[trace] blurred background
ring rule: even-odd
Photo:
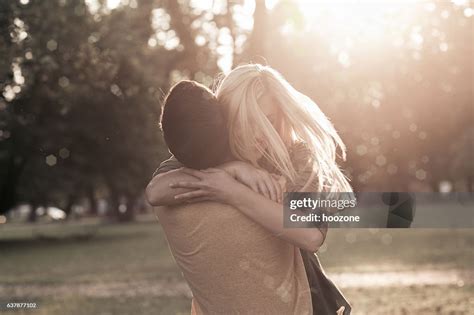
[[[294,87],[311,97],[332,120],[348,148],[348,161],[340,161],[356,191],[472,192],[474,187],[473,30],[474,3],[466,0],[441,1],[205,0],[13,0],[0,3],[0,302],[38,302],[35,314],[69,314],[190,313],[190,293],[171,257],[163,233],[142,193],[154,170],[169,155],[158,128],[161,103],[168,89],[180,79],[194,79],[212,88],[215,77],[244,62],[266,63],[281,72]],[[474,307],[473,291],[474,232],[470,230],[347,230],[332,230],[320,254],[325,267],[354,304],[355,314],[468,314]]]

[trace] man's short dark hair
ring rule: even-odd
[[[224,162],[229,152],[227,127],[221,108],[215,96],[207,87],[194,81],[183,80],[172,87],[165,99],[161,119],[161,125],[163,132],[165,141],[171,153],[182,163],[188,167],[196,169],[202,169],[215,166]]]

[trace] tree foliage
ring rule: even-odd
[[[420,12],[408,27],[395,26],[399,34],[385,33],[386,41],[383,47],[368,47],[372,44],[356,37],[352,39],[355,47],[349,54],[334,47],[332,30],[324,29],[330,16],[320,15],[316,28],[310,28],[304,11],[295,1],[281,0],[270,10],[263,1],[224,0],[213,1],[211,7],[203,7],[190,0],[177,1],[161,0],[124,1],[116,8],[107,7],[107,0],[0,1],[0,160],[0,213],[7,211],[20,202],[27,202],[35,206],[55,204],[69,211],[72,204],[85,197],[93,201],[99,197],[108,198],[111,215],[125,219],[131,219],[133,205],[140,197],[155,167],[168,154],[157,127],[161,101],[171,85],[181,78],[191,78],[211,86],[214,76],[224,68],[250,61],[267,63],[281,72],[295,87],[315,100],[334,123],[348,146],[349,160],[343,165],[357,190],[391,190],[436,189],[441,181],[450,181],[460,190],[473,189],[472,148],[473,144],[472,55],[472,12],[469,18],[462,7],[449,3],[439,3],[437,10],[412,9]],[[248,3],[255,4],[249,12]]]

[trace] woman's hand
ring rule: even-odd
[[[235,199],[236,190],[241,184],[234,179],[230,174],[223,170],[215,168],[211,168],[200,171],[187,168],[182,168],[181,172],[195,177],[200,180],[194,182],[190,181],[181,181],[170,184],[170,187],[175,189],[180,188],[195,189],[192,191],[176,195],[174,198],[182,202],[216,201],[228,204],[232,203],[233,198]]]
[[[276,202],[281,203],[282,201],[282,196],[285,186],[278,175],[268,173],[267,171],[257,168],[243,161],[233,161],[224,164],[218,167],[227,172],[240,182],[250,188],[254,191]]]

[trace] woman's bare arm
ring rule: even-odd
[[[311,252],[316,252],[323,243],[325,238],[321,231],[316,228],[284,228],[283,223],[284,219],[283,214],[282,205],[253,192],[241,184],[239,188],[236,192],[234,200],[229,203],[231,204],[253,220],[258,223],[278,237],[282,238],[298,247]]]
[[[282,185],[278,182],[276,178],[272,176],[265,171],[257,169],[249,164],[241,161],[232,161],[216,167],[225,171],[237,180],[247,186],[254,191],[272,200],[282,202]],[[146,189],[146,196],[149,203],[153,206],[165,206],[174,205],[184,202],[174,198],[177,195],[195,190],[186,188],[174,189],[170,188],[170,184],[185,181],[193,182],[199,179],[189,174],[183,172],[180,168],[156,175],[150,182]]]
[[[188,182],[182,181],[171,186],[177,189],[184,189],[182,188],[194,189],[194,191],[177,195],[175,198],[182,200],[193,200],[200,201],[209,200],[221,202],[234,206],[251,219],[259,224],[276,236],[281,238],[291,243],[300,248],[313,252],[317,251],[324,241],[324,236],[319,229],[313,228],[283,228],[283,216],[282,205],[275,202],[251,190],[234,179],[225,172],[217,169],[211,169],[204,171],[200,171],[185,169],[183,171],[192,176],[199,179],[199,181]]]

